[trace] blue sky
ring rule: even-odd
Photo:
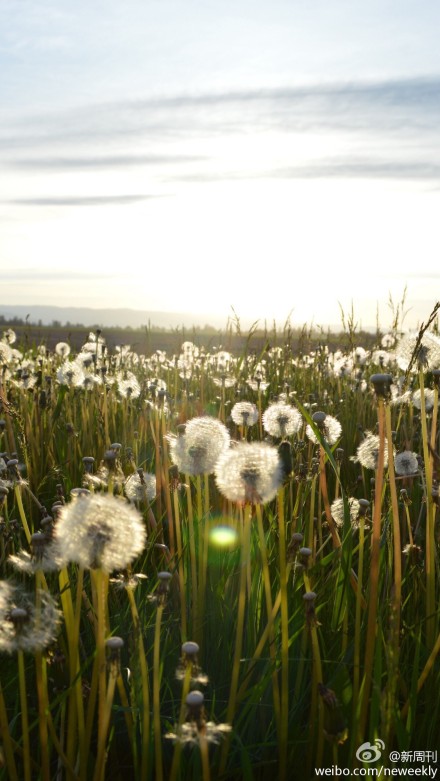
[[[1,303],[126,307],[230,314],[230,306],[245,317],[285,319],[291,311],[293,322],[335,323],[339,318],[339,304],[353,307],[364,325],[374,323],[377,304],[386,325],[388,292],[397,300],[408,285],[409,325],[427,317],[440,292],[438,211],[440,178],[440,52],[436,38],[440,20],[440,4],[403,1],[251,2],[175,2],[40,2],[1,0],[0,5],[0,235]]]

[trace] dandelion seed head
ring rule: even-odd
[[[339,421],[335,417],[322,413],[314,413],[313,419],[322,433],[324,438],[330,446],[334,445],[340,438],[342,431],[342,427]],[[306,430],[306,435],[310,441],[316,444],[320,443],[311,425],[307,425]],[[323,419],[320,423],[317,417],[320,414],[325,414]]]
[[[135,399],[139,397],[141,392],[141,388],[139,383],[135,377],[126,379],[118,380],[118,391],[122,398],[131,399]]]
[[[344,524],[344,502],[342,498],[339,498],[334,500],[331,506],[331,514],[337,526],[342,527]],[[352,497],[348,498],[348,504],[351,524],[355,528],[359,528],[359,523],[360,503],[356,498]]]
[[[399,366],[403,371],[407,371],[416,350],[415,359],[412,365],[412,371],[416,372],[419,366],[430,370],[440,368],[440,337],[432,332],[426,330],[419,343],[419,334],[415,332],[411,332],[402,337],[396,348],[396,360]]]
[[[231,501],[236,502],[266,503],[275,497],[283,479],[282,462],[276,449],[264,443],[247,443],[243,442],[223,454],[218,461],[215,473],[217,486],[223,495]]]
[[[38,571],[45,571],[47,572],[58,571],[66,564],[63,560],[58,546],[48,534],[39,532],[32,535],[31,539],[32,553],[22,550],[16,554],[9,556],[8,561],[17,571],[29,574],[34,574]]]
[[[2,341],[3,341],[10,345],[15,343],[17,338],[16,333],[10,327],[3,332]]]
[[[376,469],[378,464],[380,441],[379,436],[374,434],[371,432],[366,432],[366,435],[364,439],[357,448],[356,455],[351,457],[351,460],[362,465],[365,469]],[[388,466],[388,445],[387,440],[385,437],[384,450],[384,466]]]
[[[428,412],[432,411],[434,404],[434,391],[428,388],[424,388],[424,395],[425,411]],[[411,395],[411,400],[415,408],[419,410],[421,409],[422,402],[421,395],[421,389],[419,389],[414,391]]]
[[[387,333],[382,337],[381,342],[381,346],[386,349],[392,348],[395,344],[396,340],[395,336],[393,334]]]
[[[124,487],[124,492],[130,502],[141,502],[146,500],[151,503],[156,497],[156,476],[141,470],[141,474],[137,472],[129,476],[125,482]]]
[[[61,385],[65,385],[69,387],[76,387],[81,385],[84,379],[84,371],[80,364],[76,361],[65,361],[59,368],[57,371],[57,377],[58,381]]]
[[[61,341],[62,342],[58,342],[55,346],[55,353],[59,356],[65,359],[69,356],[71,349],[68,343]]]
[[[294,435],[300,430],[302,423],[302,417],[297,409],[287,404],[277,402],[269,406],[263,414],[262,419],[264,428],[271,436],[280,437],[284,437]]]
[[[206,474],[212,473],[219,458],[223,451],[229,447],[230,441],[229,433],[226,428],[218,419],[206,416],[194,418],[187,422],[184,433],[176,437],[169,436],[171,459],[181,472],[193,475]]]
[[[0,341],[0,361],[3,363],[9,363],[12,359],[12,351],[8,344],[4,341]]]
[[[419,470],[419,464],[417,454],[411,451],[406,450],[397,454],[394,459],[394,469],[396,474],[400,476],[409,476],[417,474]]]
[[[251,426],[257,423],[259,417],[258,408],[251,402],[244,401],[235,403],[231,410],[231,418],[236,425],[245,426]]]
[[[44,650],[55,640],[59,627],[61,615],[51,595],[46,591],[38,590],[37,595],[38,608],[34,601],[34,596],[26,592],[21,586],[10,581],[0,581],[0,651],[11,654],[17,651],[21,651],[33,653]]]
[[[60,512],[55,531],[55,538],[64,559],[75,562],[85,568],[100,568],[109,573],[115,570],[125,569],[144,549],[146,536],[145,527],[140,514],[133,505],[106,494],[91,494],[80,497],[64,506]]]

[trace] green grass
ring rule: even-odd
[[[368,377],[381,369],[371,361],[335,377],[323,346],[312,354],[296,352],[285,334],[278,334],[280,353],[264,348],[254,353],[247,344],[233,356],[227,375],[236,379],[234,387],[223,389],[214,383],[224,371],[216,365],[215,351],[190,366],[190,377],[182,377],[177,355],[162,363],[130,354],[123,359],[110,350],[104,359],[106,386],[68,388],[58,383],[56,372],[62,360],[51,351],[42,356],[22,341],[22,356],[3,361],[0,449],[5,461],[16,452],[21,471],[5,470],[1,476],[9,490],[2,503],[0,578],[18,580],[32,593],[35,577],[15,572],[7,558],[22,549],[29,551],[23,520],[37,532],[45,515],[56,516],[55,502],[70,503],[70,491],[84,484],[83,456],[93,456],[95,475],[111,443],[121,443],[109,489],[123,501],[123,481],[139,467],[160,477],[161,493],[149,508],[143,501],[137,506],[146,524],[150,510],[159,526],[149,534],[145,550],[129,569],[146,576],[133,591],[135,609],[123,589],[111,583],[105,603],[105,636],[118,635],[125,641],[113,698],[109,685],[112,667],[100,672],[97,657],[96,595],[88,569],[78,589],[78,565],[68,565],[65,591],[61,596],[58,572],[45,572],[46,586],[64,611],[58,640],[44,652],[43,680],[48,700],[49,737],[45,749],[40,742],[41,688],[37,688],[36,656],[24,654],[30,750],[23,739],[17,655],[1,654],[0,675],[5,718],[0,779],[23,778],[27,764],[34,779],[167,779],[172,771],[176,779],[285,779],[314,777],[315,766],[355,768],[358,745],[385,739],[384,765],[391,750],[431,750],[437,747],[439,663],[434,650],[439,629],[438,534],[434,525],[434,571],[426,576],[426,470],[432,470],[424,441],[430,433],[431,416],[425,426],[411,404],[390,407],[395,449],[411,448],[421,456],[422,467],[418,476],[396,480],[399,527],[403,545],[408,542],[406,509],[417,546],[412,557],[402,556],[400,619],[395,621],[396,559],[390,474],[385,468],[377,518],[380,524],[375,605],[371,604],[371,520],[374,514],[374,492],[381,476],[350,461],[365,432],[377,430],[378,408]],[[197,479],[181,474],[177,496],[182,542],[182,566],[185,600],[179,595],[178,558],[173,546],[176,519],[169,474],[169,446],[165,436],[191,418],[205,414],[223,416],[234,440],[241,435],[228,416],[235,400],[259,401],[247,380],[263,369],[267,386],[261,395],[262,410],[283,391],[304,416],[304,426],[291,438],[293,468],[277,498],[261,507],[266,557],[262,555],[255,505],[242,507],[231,504],[219,493],[213,475],[202,486],[201,516],[197,505]],[[174,744],[163,736],[175,731],[181,711],[182,681],[175,679],[183,640],[196,639],[200,647],[198,664],[206,674],[204,720],[222,723],[232,717],[232,730],[203,754],[203,728],[197,745],[183,744],[173,766]],[[340,547],[332,537],[317,447],[305,437],[305,427],[318,409],[337,418],[342,426],[342,438],[331,448],[319,434],[329,504],[336,496],[364,498],[371,502],[364,542],[362,584],[356,584],[359,562],[359,531],[352,528],[346,502],[344,526],[338,529]],[[228,524],[236,531],[235,543],[224,549],[210,541],[206,554],[204,527]],[[142,388],[138,398],[121,398],[110,376],[134,372]],[[174,572],[158,626],[158,571]],[[311,542],[312,554],[306,562],[290,542],[295,531]],[[250,513],[250,556],[242,558],[243,516]],[[106,691],[111,701],[109,728],[103,731],[99,714]],[[79,622],[78,667],[73,666],[72,617]],[[86,756],[81,736],[80,707],[91,734]],[[359,653],[360,693],[353,702],[355,655]],[[151,386],[163,379],[168,393],[164,406]],[[303,596],[308,589],[317,593],[314,610],[307,612]],[[23,387],[23,364],[32,361],[25,371],[37,380],[31,389]],[[363,687],[367,648],[371,665],[371,686]],[[418,682],[431,654],[429,675],[418,692]],[[100,773],[95,768],[103,740],[106,748]],[[249,440],[260,439],[258,424],[247,431]],[[190,546],[190,513],[194,520],[195,547]],[[204,594],[199,591],[205,560],[207,565]],[[378,631],[367,634],[369,613]],[[231,707],[231,681],[236,678],[235,702]],[[323,700],[317,686],[322,683],[330,693]],[[269,616],[267,582],[275,612]],[[408,505],[399,498],[402,486],[407,490]],[[90,370],[103,377],[99,360]],[[396,378],[400,372],[393,363],[388,369]],[[282,577],[287,547],[287,581]],[[432,374],[424,374],[425,385],[432,384]],[[95,683],[99,707],[92,704]],[[277,691],[283,704],[277,711]],[[181,605],[187,605],[183,623]],[[438,452],[438,435],[432,437]]]

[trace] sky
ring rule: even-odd
[[[392,320],[389,298],[396,304],[407,289],[405,327],[425,321],[440,295],[440,233],[438,226],[440,190],[440,4],[434,0],[251,0],[34,0],[0,0],[0,304],[79,306],[188,312],[229,316],[232,308],[242,318],[322,325],[341,322],[340,311],[353,311],[361,326],[375,325],[377,313],[384,329]]]

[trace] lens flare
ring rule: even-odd
[[[238,535],[235,529],[230,526],[224,524],[213,527],[209,535],[210,544],[218,548],[230,548],[235,547],[238,541]]]

